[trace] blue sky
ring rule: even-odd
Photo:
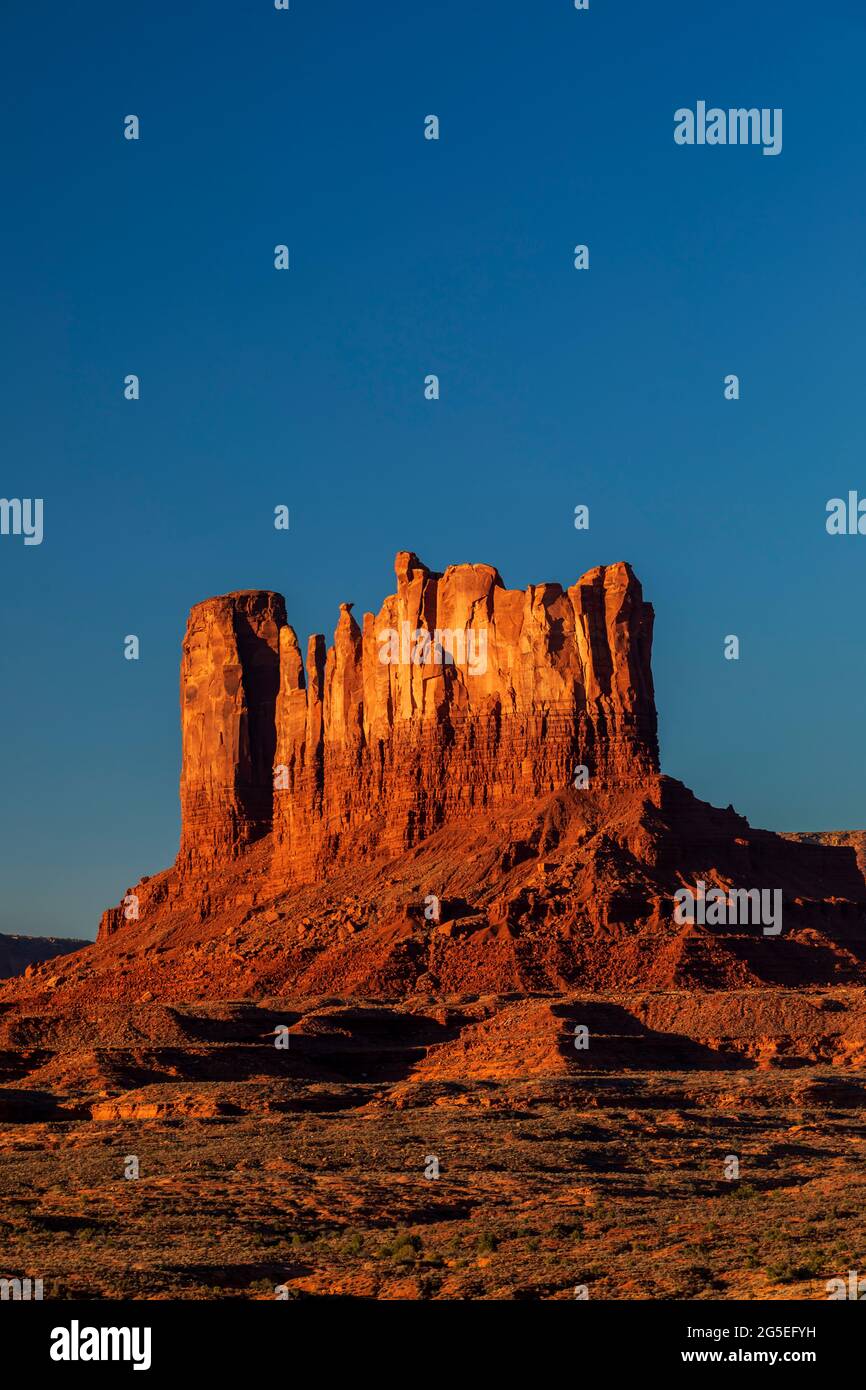
[[[128,885],[172,861],[178,839],[178,663],[187,610],[198,599],[239,587],[279,589],[298,633],[333,632],[340,600],[375,609],[392,585],[394,552],[411,547],[432,567],[470,560],[496,563],[508,585],[575,578],[596,564],[629,559],[656,609],[655,675],[664,768],[709,801],[733,805],[758,826],[804,829],[864,827],[864,537],[828,537],[826,500],[866,486],[864,399],[864,10],[852,3],[626,4],[595,0],[581,13],[567,0],[438,0],[434,5],[293,0],[287,14],[263,0],[46,7],[8,0],[2,20],[5,164],[2,496],[45,498],[44,544],[0,536],[3,757],[0,930],[87,936]],[[770,159],[753,147],[677,147],[673,112],[697,103],[783,108],[783,153]],[[574,244],[590,245],[590,271],[573,270]],[[440,375],[441,400],[424,401],[424,375]],[[141,140],[123,140],[123,116],[140,116]],[[290,532],[272,529],[277,503],[291,507]],[[273,270],[275,244],[289,244],[291,270]],[[140,636],[141,660],[123,660],[125,634]],[[141,400],[124,401],[123,378],[140,375]],[[424,116],[440,116],[441,140],[423,140]],[[740,661],[722,658],[727,633],[741,637]],[[576,504],[590,505],[590,530],[573,529]],[[723,380],[739,374],[741,400],[724,400]]]

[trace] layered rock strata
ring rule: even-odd
[[[280,688],[276,712],[276,771],[274,806],[274,873],[294,881],[314,877],[348,854],[401,853],[449,821],[489,807],[529,799],[571,784],[579,767],[585,780],[607,784],[634,781],[658,769],[656,720],[650,664],[653,614],[630,567],[623,563],[593,569],[565,591],[557,584],[531,585],[526,591],[506,589],[495,567],[464,564],[433,573],[410,552],[400,552],[396,562],[397,591],[359,626],[348,604],[343,604],[332,647],[326,653],[322,637],[311,638],[305,672],[297,637],[289,626],[280,633]]]

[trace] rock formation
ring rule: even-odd
[[[399,854],[448,822],[493,806],[522,802],[570,785],[580,765],[590,780],[607,784],[631,782],[657,769],[656,719],[650,663],[653,614],[631,569],[623,563],[592,570],[565,592],[558,584],[535,585],[524,591],[506,589],[496,569],[486,565],[458,565],[440,574],[428,570],[413,553],[403,551],[396,557],[397,592],[359,626],[345,603],[327,656],[322,637],[311,638],[305,678],[298,640],[290,627],[280,635],[280,691],[277,707],[277,772],[274,808],[275,876],[300,882],[323,873],[347,854]]]
[[[594,568],[566,591],[554,583],[510,591],[489,565],[457,565],[439,575],[407,551],[396,559],[397,591],[358,626],[349,603],[343,604],[331,649],[318,634],[309,640],[306,668],[281,595],[266,591],[243,591],[204,601],[192,608],[184,640],[181,670],[182,771],[180,788],[182,827],[178,869],[188,875],[235,856],[274,828],[273,877],[301,883],[325,874],[346,854],[394,855],[418,843],[442,825],[493,805],[521,802],[570,785],[579,766],[592,782],[628,784],[658,769],[656,722],[650,662],[653,612],[628,564]]]
[[[443,992],[648,986],[866,981],[866,883],[850,836],[810,837],[805,844],[753,828],[731,808],[715,809],[660,772],[650,658],[653,612],[625,563],[592,569],[567,590],[550,583],[509,591],[491,565],[459,565],[434,574],[409,551],[398,554],[396,592],[359,623],[343,603],[332,646],[311,636],[305,660],[279,594],[252,590],[205,601],[192,610],[182,652],[182,842],[175,867],[142,882],[103,917],[96,956],[111,983],[116,933],[126,986],[154,998],[294,990],[402,997],[416,987]],[[734,889],[778,899],[783,934],[767,935],[758,920],[678,921],[674,895],[701,883],[725,897]],[[85,952],[64,988],[88,988],[90,964]]]
[[[274,712],[279,685],[279,634],[286,624],[284,599],[278,594],[256,590],[236,592],[197,604],[191,611],[183,644],[181,684],[182,769],[180,787],[182,826],[179,865],[188,871],[237,855],[243,848],[270,831],[272,818],[272,769],[275,746]]]
[[[397,592],[359,624],[344,603],[332,647],[312,636],[305,661],[278,594],[253,591],[210,600],[192,609],[182,660],[182,844],[175,866],[141,882],[104,916],[97,943],[0,983],[0,1141],[12,1155],[3,1214],[8,1273],[38,1268],[51,1298],[212,1297],[215,1271],[224,1297],[268,1299],[285,1282],[292,1296],[572,1298],[575,1278],[592,1278],[592,1297],[760,1297],[824,1297],[829,1273],[856,1263],[866,1032],[866,833],[837,832],[781,837],[702,801],[659,770],[650,659],[652,613],[627,565],[596,568],[567,590],[547,584],[509,592],[490,566],[459,566],[436,575],[407,552],[397,558]],[[674,895],[700,884],[725,902],[774,897],[773,935],[758,914],[677,917]],[[686,1204],[697,1227],[723,1224],[710,1284],[690,1245],[670,1241]],[[118,1153],[147,1152],[141,1199],[118,1201]],[[109,1229],[110,1241],[79,1239],[72,1277],[67,1242],[46,1241],[45,1231],[83,1233]],[[721,1170],[727,1152],[746,1154],[740,1192]],[[426,1155],[442,1156],[444,1182],[424,1182]],[[63,1182],[44,1147],[63,1141]],[[640,1263],[621,1232],[641,1229]]]

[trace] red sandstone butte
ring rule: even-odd
[[[731,808],[715,809],[660,771],[651,667],[653,612],[628,564],[594,568],[566,590],[554,583],[509,590],[491,565],[458,565],[436,574],[405,550],[396,557],[396,591],[360,623],[343,603],[330,649],[320,635],[310,637],[305,660],[279,594],[247,590],[198,603],[191,611],[182,658],[182,835],[177,864],[134,888],[139,915],[128,920],[122,903],[104,913],[95,955],[112,989],[156,997],[245,997],[252,992],[404,996],[415,988],[440,992],[677,986],[744,987],[762,983],[866,982],[866,885],[852,834],[804,837],[804,843],[752,827]],[[784,934],[774,939],[749,922],[717,927],[675,921],[674,894],[701,881],[716,887],[779,890],[784,906]],[[86,951],[70,970],[87,990],[91,964]]]
[[[330,649],[320,634],[309,638],[306,668],[281,595],[265,590],[239,591],[197,603],[189,615],[181,663],[181,842],[174,872],[138,884],[136,895],[152,906],[190,890],[208,907],[208,870],[228,864],[272,831],[265,876],[271,887],[321,880],[342,864],[397,856],[447,824],[496,808],[519,806],[571,785],[578,766],[585,766],[595,788],[632,784],[658,771],[657,725],[651,670],[653,613],[629,564],[595,567],[566,590],[551,582],[508,590],[494,566],[467,563],[432,572],[411,551],[400,551],[395,562],[397,590],[360,626],[344,602]],[[110,934],[127,923],[121,906],[104,913],[100,934]],[[430,634],[427,651],[417,634]]]

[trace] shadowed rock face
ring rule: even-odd
[[[628,783],[658,769],[656,720],[650,663],[653,614],[629,565],[594,568],[567,591],[555,584],[533,585],[525,591],[506,589],[496,569],[486,565],[454,565],[441,574],[431,572],[409,551],[396,559],[397,592],[359,626],[347,605],[343,605],[332,648],[325,654],[322,637],[310,640],[306,680],[298,641],[291,627],[280,633],[280,696],[277,705],[277,762],[284,784],[274,797],[274,873],[300,882],[320,874],[349,854],[401,853],[447,823],[490,807],[528,800],[569,785],[579,764],[595,782]]]
[[[785,832],[781,832],[783,838],[801,843],[837,847],[850,847],[855,852],[860,870],[866,876],[866,831],[854,831]]]
[[[272,818],[272,770],[275,747],[274,713],[279,684],[279,633],[286,623],[284,599],[276,593],[253,590],[207,600],[192,608],[184,640],[181,668],[181,714],[183,757],[180,787],[182,826],[179,866],[189,868],[232,857],[250,843],[270,831]]]

